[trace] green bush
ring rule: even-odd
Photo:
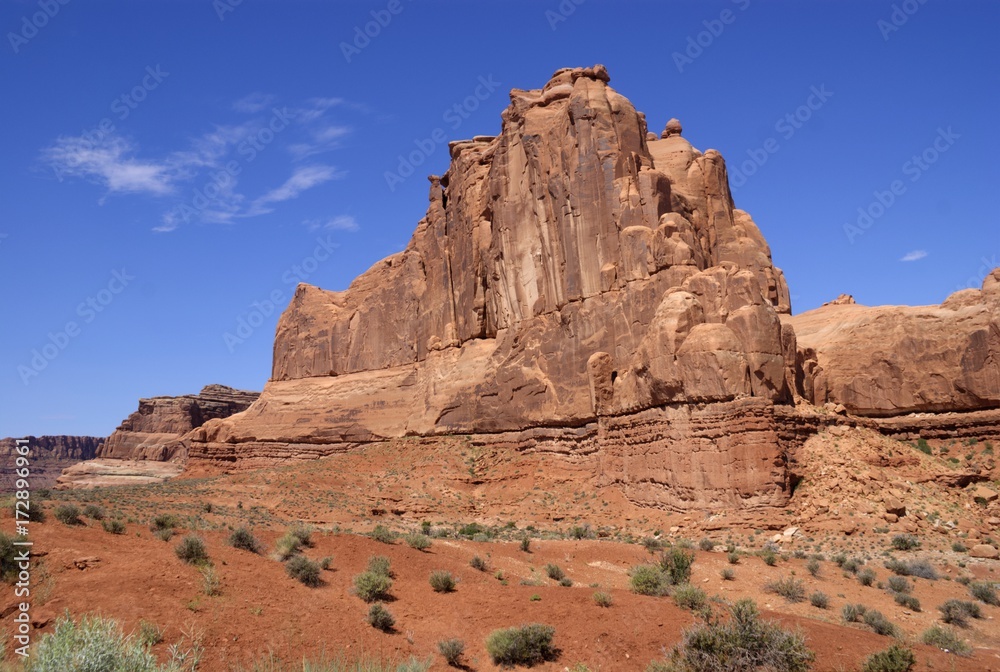
[[[247,551],[256,554],[260,554],[264,551],[261,543],[253,534],[250,529],[243,527],[239,527],[231,533],[228,539],[228,543],[234,548]]]
[[[557,581],[561,580],[565,575],[562,569],[558,565],[552,564],[545,564],[544,570],[547,576],[551,579]]]
[[[867,610],[864,614],[862,620],[864,624],[870,628],[877,634],[885,636],[898,636],[899,632],[897,627],[893,624],[880,612],[876,610]]]
[[[916,444],[916,448],[927,455],[931,455],[932,451],[926,439],[922,438],[919,438]]]
[[[195,535],[188,535],[183,538],[175,548],[175,552],[178,558],[187,563],[192,564],[204,563],[208,561],[208,555],[204,541],[199,537]]]
[[[611,607],[613,603],[613,599],[611,595],[605,592],[598,591],[593,594],[592,598],[595,604],[600,607],[605,608]]]
[[[412,533],[405,536],[405,541],[411,548],[422,551],[431,547],[431,538],[426,535],[418,533]]]
[[[810,604],[814,607],[822,609],[827,609],[829,604],[829,599],[827,595],[820,591],[816,591],[810,595]]]
[[[454,576],[449,572],[441,570],[437,570],[430,573],[429,582],[434,591],[440,593],[454,592],[456,583]]]
[[[675,585],[689,583],[691,575],[691,567],[695,559],[695,555],[693,551],[678,545],[667,549],[661,556],[659,564],[661,569],[668,578],[670,584]]]
[[[171,514],[158,514],[153,517],[150,523],[150,530],[153,532],[166,529],[173,529],[179,526],[179,522],[175,516]]]
[[[875,572],[869,568],[864,568],[858,572],[856,576],[860,584],[867,587],[872,586],[876,578]]]
[[[370,603],[388,599],[389,593],[392,586],[392,581],[389,576],[371,571],[366,571],[354,577],[354,589],[357,596],[364,601]]]
[[[72,504],[61,504],[54,509],[53,514],[57,520],[66,525],[82,525],[81,512],[79,508]]]
[[[862,666],[862,672],[908,672],[916,663],[916,658],[911,650],[899,644],[894,644],[885,650],[872,654],[866,658]]]
[[[115,519],[102,520],[102,528],[110,534],[121,535],[125,534],[126,530],[126,526],[121,520]]]
[[[488,567],[487,563],[484,559],[477,555],[470,560],[470,566],[475,569],[479,571],[484,572],[488,571]]]
[[[24,541],[28,538],[24,536],[11,537],[0,531],[0,578],[7,583],[14,583],[18,576],[19,570],[17,557],[23,548],[16,547],[14,543]]]
[[[773,550],[769,548],[764,548],[759,554],[764,563],[770,566],[774,566],[777,564],[778,556]]]
[[[309,587],[318,587],[322,582],[320,577],[321,569],[320,564],[307,558],[302,555],[297,555],[289,560],[286,566],[286,572],[290,577],[295,579]]]
[[[298,540],[300,547],[312,547],[312,528],[308,526],[299,524],[288,529],[287,533]]]
[[[919,600],[914,596],[906,593],[892,592],[893,599],[899,605],[916,612],[921,611],[921,606]]]
[[[753,600],[745,599],[737,602],[731,609],[732,618],[725,622],[714,622],[698,626],[685,632],[681,642],[669,654],[666,665],[658,668],[672,672],[756,672],[762,670],[773,672],[807,672],[815,655],[806,647],[804,634],[787,632],[775,623],[760,620],[758,610]]]
[[[285,561],[302,552],[302,544],[299,537],[290,531],[286,531],[275,543],[274,557],[281,561]]]
[[[968,550],[966,546],[962,543],[958,541],[953,542],[951,547],[954,552],[960,553],[964,553]]]
[[[852,604],[848,603],[842,609],[842,617],[845,622],[850,623],[857,622],[861,620],[867,611],[867,607],[862,604]]]
[[[160,540],[165,542],[169,542],[174,535],[174,530],[169,528],[165,528],[163,529],[159,529],[153,532],[153,536]]]
[[[918,538],[910,534],[897,534],[892,537],[891,542],[892,547],[897,550],[904,551],[916,549],[920,546],[920,542]]]
[[[805,598],[805,590],[802,581],[789,576],[790,577],[784,577],[765,583],[763,588],[765,592],[778,594],[790,602],[802,602]]]
[[[459,639],[440,640],[437,645],[439,652],[445,660],[450,666],[459,667],[464,650],[464,642]]]
[[[377,525],[370,534],[371,538],[382,543],[389,544],[394,544],[396,539],[397,534],[382,525]]]
[[[102,521],[106,516],[105,511],[100,506],[93,504],[87,504],[83,510],[83,515],[96,521]]]
[[[630,573],[630,583],[632,591],[640,595],[660,596],[668,594],[670,583],[669,578],[663,570],[657,565],[641,565],[633,568]]]
[[[728,567],[726,567],[720,570],[720,577],[725,581],[730,581],[735,580],[735,574],[734,570]]]
[[[847,559],[842,563],[840,564],[841,568],[848,572],[852,574],[857,574],[859,570],[863,565],[863,561],[855,558]]]
[[[520,550],[526,553],[531,553],[531,542],[529,537],[525,535],[521,538],[520,543]]]
[[[1000,600],[998,597],[997,592],[993,584],[984,582],[974,582],[969,585],[970,594],[976,599],[986,604],[996,606],[1000,605]]]
[[[59,618],[52,633],[43,635],[34,646],[24,668],[25,672],[167,672],[168,667],[161,667],[145,645],[138,638],[125,635],[116,621],[93,615],[85,615],[76,623],[66,615]]]
[[[385,556],[371,556],[368,562],[367,571],[390,578],[394,578],[395,575],[391,568],[391,562],[389,558]]]
[[[972,647],[959,637],[955,631],[938,625],[934,625],[923,633],[921,639],[924,644],[936,647],[959,656],[969,656],[972,652]]]
[[[373,627],[384,632],[391,632],[395,624],[395,620],[391,613],[381,603],[371,604],[367,617],[367,622]]]
[[[683,584],[674,590],[672,596],[675,602],[678,607],[691,610],[696,612],[703,609],[707,604],[707,596],[704,591],[697,587],[690,584]]]
[[[944,623],[956,625],[962,627],[967,627],[969,618],[978,619],[982,617],[981,611],[977,603],[954,599],[950,599],[938,607],[942,614],[941,619]]]
[[[553,659],[557,653],[551,644],[555,634],[555,627],[541,624],[528,624],[517,627],[495,630],[486,638],[486,649],[495,665],[532,665]]]

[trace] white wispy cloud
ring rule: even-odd
[[[105,137],[95,142],[86,138],[61,136],[49,147],[42,151],[42,159],[48,163],[61,180],[64,176],[85,178],[104,185],[110,193],[144,193],[160,196],[169,194],[173,191],[177,168],[169,161],[142,160],[135,157],[136,147],[126,139],[116,136]]]
[[[927,252],[923,250],[915,250],[909,252],[902,257],[899,261],[906,262],[911,262],[920,260],[928,256]]]
[[[355,232],[359,230],[359,225],[354,217],[349,215],[338,215],[325,221],[318,219],[305,220],[302,224],[306,225],[309,231],[315,231],[321,229],[341,230],[344,231]]]
[[[333,166],[321,165],[310,165],[296,168],[291,176],[280,186],[268,192],[253,201],[246,216],[255,216],[273,211],[267,205],[297,198],[302,192],[329,181],[343,177],[346,173],[336,170]]]
[[[251,114],[259,112],[265,109],[274,102],[275,98],[273,95],[267,94],[260,92],[254,92],[234,102],[232,106],[235,111],[242,113]]]

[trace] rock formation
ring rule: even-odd
[[[99,450],[104,438],[81,436],[48,436],[34,437],[21,437],[28,440],[31,480],[31,488],[45,488],[53,486],[61,471],[66,467],[81,461],[94,458]],[[0,489],[6,493],[10,493],[16,480],[15,470],[16,446],[16,438],[0,438]]]
[[[138,410],[129,415],[104,443],[95,457],[107,459],[165,461],[177,458],[186,459],[186,446],[181,438],[187,433],[210,419],[227,417],[244,410],[257,399],[259,393],[243,391],[220,385],[206,385],[197,395],[165,396],[140,399]]]

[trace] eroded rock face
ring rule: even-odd
[[[793,327],[799,344],[802,395],[817,406],[829,402],[842,405],[852,414],[874,416],[893,416],[917,412],[961,412],[1000,408],[1000,268],[985,278],[981,291],[972,289],[955,293],[939,306],[890,306],[868,307],[849,302],[835,302],[797,316],[782,318]]]
[[[763,407],[792,400],[795,350],[778,317],[790,311],[787,286],[751,216],[734,208],[724,162],[716,151],[698,152],[682,136],[681,123],[672,119],[660,140],[649,134],[643,115],[611,87],[604,67],[562,69],[540,90],[512,90],[499,135],[450,143],[452,164],[446,175],[430,177],[429,207],[405,250],[380,262],[339,293],[301,284],[277,327],[272,378],[258,402],[234,419],[210,421],[190,433],[191,459],[250,465],[328,454],[363,443],[407,435],[516,433],[536,442],[550,441],[532,428],[609,427],[594,434],[598,450],[609,440],[603,478],[613,484],[646,477],[628,466],[630,454],[610,418],[671,406],[671,442],[650,441],[645,454],[650,471],[657,460],[673,469],[687,463],[686,450],[705,452],[700,469],[646,482],[640,498],[660,506],[751,506],[777,503],[783,496],[780,448],[757,433]],[[747,432],[734,428],[732,440],[713,437],[701,415],[724,418],[736,427],[747,416]],[[693,403],[724,406],[710,412],[687,408]],[[747,472],[735,475],[725,467],[736,463]]]
[[[32,488],[43,488],[53,486],[62,470],[67,467],[78,462],[94,458],[101,446],[104,438],[84,436],[50,436],[32,437],[20,437],[28,440],[31,481]],[[9,493],[14,490],[13,486],[17,478],[15,472],[15,460],[18,455],[15,450],[16,438],[0,438],[0,488]]]
[[[140,400],[138,410],[131,414],[108,438],[94,457],[107,459],[164,461],[186,457],[187,448],[181,437],[212,418],[224,418],[245,410],[259,395],[255,392],[243,391],[220,385],[207,385],[198,394],[173,397],[156,397]]]

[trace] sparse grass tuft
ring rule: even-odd
[[[475,569],[479,571],[484,572],[488,571],[488,567],[487,563],[484,559],[477,555],[470,560],[470,566]]]
[[[595,604],[600,607],[605,608],[611,607],[613,603],[613,600],[611,595],[605,592],[598,591],[593,594],[592,598]]]

